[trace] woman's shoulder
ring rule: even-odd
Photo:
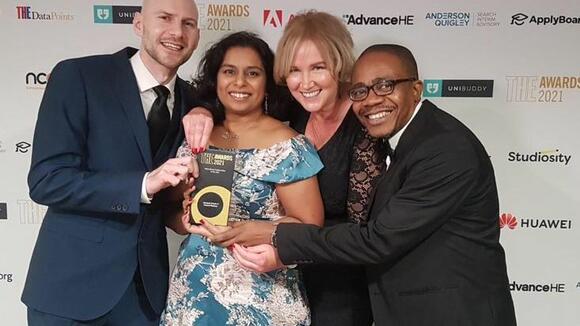
[[[263,128],[261,128],[261,132],[264,137],[262,138],[265,143],[259,147],[265,148],[273,146],[277,144],[286,142],[300,135],[297,132],[284,123],[274,118],[268,117],[266,122],[264,124]]]

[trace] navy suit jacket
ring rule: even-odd
[[[174,155],[183,135],[180,119],[193,105],[192,93],[187,83],[178,78],[175,89],[175,104],[171,126],[164,141],[154,158],[151,153],[147,125],[137,84],[129,59],[137,51],[130,47],[111,55],[102,55],[66,60],[57,64],[53,70],[40,107],[34,137],[31,168],[28,177],[30,196],[37,203],[48,206],[34,249],[22,298],[26,305],[37,310],[73,319],[88,320],[105,314],[118,302],[132,280],[139,266],[147,297],[153,309],[159,313],[164,307],[168,284],[168,260],[166,235],[160,202],[156,198],[151,205],[140,204],[142,180],[145,173],[152,170]]]
[[[474,134],[460,122],[428,101],[424,101],[419,111],[403,133],[388,171],[379,180],[372,200],[368,225],[348,223],[326,228],[294,224],[279,224],[277,234],[279,256],[285,264],[299,263],[329,263],[362,264],[366,266],[368,286],[374,319],[377,326],[512,326],[516,324],[512,300],[509,290],[504,251],[499,243],[498,198],[493,169],[487,153]]]

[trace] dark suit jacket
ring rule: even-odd
[[[125,292],[139,266],[147,297],[156,313],[163,309],[167,290],[168,268],[166,233],[159,203],[140,204],[141,187],[144,173],[152,170],[174,155],[183,134],[180,121],[185,112],[193,105],[189,85],[179,78],[176,83],[176,98],[171,127],[157,155],[152,157],[149,142],[148,129],[136,80],[129,59],[137,50],[128,48],[111,55],[103,55],[67,60],[59,63],[53,70],[40,107],[35,132],[31,166],[28,178],[30,197],[38,203],[49,207],[42,224],[30,264],[22,299],[25,304],[40,311],[74,319],[86,320],[95,318],[109,311]]]
[[[368,284],[374,318],[377,326],[472,326],[510,326],[516,324],[511,296],[509,291],[504,252],[499,242],[498,209],[498,198],[492,165],[484,148],[472,132],[460,122],[428,101],[424,101],[420,110],[404,132],[396,149],[393,163],[379,181],[374,196],[367,225],[344,224],[326,228],[294,224],[279,224],[277,234],[278,250],[283,263],[338,263],[366,265]]]

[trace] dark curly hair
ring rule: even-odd
[[[253,49],[259,56],[262,64],[265,70],[266,80],[266,92],[268,95],[268,111],[275,111],[280,104],[286,104],[290,98],[286,90],[276,85],[273,75],[274,55],[268,44],[255,34],[250,32],[243,31],[230,34],[211,46],[205,53],[199,64],[197,77],[193,80],[192,84],[195,96],[202,102],[206,104],[213,115],[216,123],[222,122],[225,118],[224,108],[219,102],[217,95],[217,80],[218,72],[222,64],[227,51],[233,47],[240,47]]]

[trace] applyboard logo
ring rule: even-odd
[[[567,16],[563,15],[556,16],[552,15],[546,16],[537,16],[535,15],[529,16],[523,13],[519,13],[512,15],[510,25],[522,26],[527,23],[530,24],[534,24],[537,26],[542,25],[544,26],[549,25],[553,26],[565,24],[580,24],[580,17]]]
[[[434,80],[430,79],[428,80],[424,80],[424,86],[425,84],[423,95],[425,97],[493,97],[493,90],[494,80]]]
[[[31,146],[31,144],[25,141],[17,142],[15,146],[16,148],[15,152],[22,153],[28,153],[29,150]]]
[[[526,163],[533,164],[551,164],[567,166],[570,163],[572,155],[561,153],[559,149],[549,149],[551,150],[546,150],[529,153],[523,153],[512,151],[508,153],[508,162]]]
[[[124,6],[102,5],[93,5],[94,21],[95,24],[132,24],[133,19],[136,13],[141,11],[141,6]]]

